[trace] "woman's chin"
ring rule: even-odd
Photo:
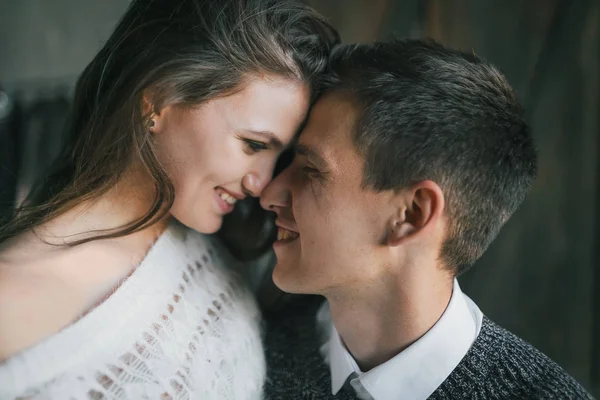
[[[179,222],[191,229],[203,234],[213,234],[217,232],[221,227],[223,222],[223,217],[219,215],[211,214],[213,215],[207,215],[202,218],[202,220],[192,220],[184,218],[178,218],[176,215],[175,217]]]
[[[221,228],[223,220],[221,216],[217,218],[214,218],[214,221],[207,221],[209,220],[202,221],[195,225],[192,229],[204,234],[213,234],[217,232]]]

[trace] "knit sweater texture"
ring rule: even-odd
[[[531,345],[496,324],[484,316],[481,331],[471,348],[457,367],[429,398],[433,400],[452,399],[593,399],[591,395],[559,366]],[[330,370],[318,350],[325,339],[316,324],[315,315],[323,298],[310,296],[297,298],[283,310],[267,316],[266,354],[268,366],[265,399],[356,399],[355,395],[344,389],[334,396],[331,392]],[[400,392],[398,398],[403,398]]]
[[[266,368],[260,330],[261,318],[254,296],[234,272],[237,268],[232,258],[213,237],[197,233],[173,221],[152,247],[143,261],[125,281],[102,303],[71,325],[0,364],[0,399],[5,400],[98,400],[185,400],[261,400]]]

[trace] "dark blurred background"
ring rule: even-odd
[[[460,279],[463,288],[489,317],[530,342],[555,360],[600,398],[600,204],[599,54],[600,0],[311,0],[311,4],[329,18],[347,42],[363,42],[389,37],[431,37],[447,45],[478,54],[499,67],[513,84],[526,108],[540,152],[540,173],[532,193],[476,267]],[[0,0],[0,211],[9,209],[25,193],[37,171],[43,170],[55,152],[76,77],[99,49],[126,8],[129,0]]]

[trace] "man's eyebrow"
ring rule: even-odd
[[[298,143],[294,147],[295,153],[301,155],[305,156],[310,159],[311,162],[315,163],[317,167],[325,167],[327,164],[323,157],[316,152],[308,146]]]
[[[284,146],[282,142],[279,139],[273,132],[269,131],[259,131],[247,129],[242,129],[243,132],[263,137],[274,149],[279,150],[283,148]]]

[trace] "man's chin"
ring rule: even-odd
[[[303,283],[304,279],[297,275],[292,273],[298,267],[293,267],[285,266],[285,267],[278,262],[273,271],[272,278],[275,285],[284,292],[291,294],[316,294],[309,286]]]

